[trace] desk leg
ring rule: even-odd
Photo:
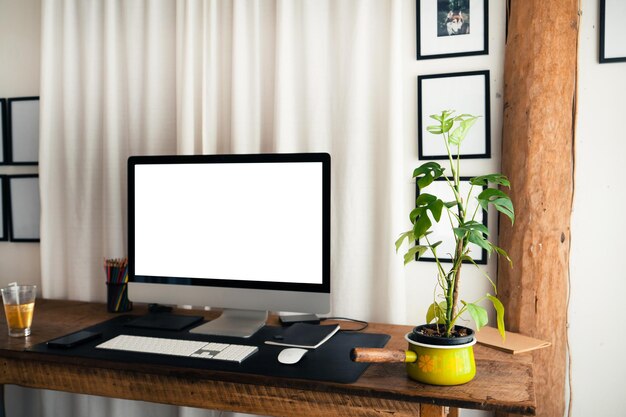
[[[5,417],[5,411],[4,394],[5,386],[2,384],[0,384],[0,417]]]
[[[420,404],[420,417],[459,417],[458,409],[456,408],[426,404]]]

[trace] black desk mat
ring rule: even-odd
[[[245,373],[281,377],[347,383],[355,382],[365,370],[369,364],[351,362],[349,354],[353,347],[384,347],[391,336],[384,334],[378,334],[351,332],[339,332],[319,348],[310,351],[295,365],[286,365],[278,362],[277,356],[284,347],[264,344],[264,340],[272,340],[276,335],[280,335],[286,328],[275,326],[265,326],[250,338],[239,338],[190,334],[188,330],[176,331],[169,331],[128,327],[123,324],[139,316],[124,315],[84,329],[102,332],[102,337],[70,349],[49,349],[44,342],[33,346],[30,351],[66,356],[92,358],[120,362],[150,364]],[[95,346],[120,334],[157,337],[254,345],[259,346],[259,351],[241,363],[153,354],[96,349]]]

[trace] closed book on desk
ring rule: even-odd
[[[340,329],[340,325],[319,325],[304,323],[295,323],[284,330],[284,332],[276,337],[272,340],[265,340],[266,344],[289,347],[294,347],[308,349],[314,349],[320,346],[327,341]]]
[[[506,340],[502,339],[497,329],[486,326],[476,333],[478,342],[485,345],[513,354],[517,354],[551,346],[550,342],[537,339],[517,333],[506,331]]]

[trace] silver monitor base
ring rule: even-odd
[[[244,310],[230,309],[226,309],[218,318],[194,328],[189,332],[198,334],[213,335],[239,337],[249,337],[265,325],[268,315],[267,311]]]

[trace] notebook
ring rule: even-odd
[[[305,323],[296,323],[286,328],[281,334],[276,335],[273,339],[265,341],[265,344],[289,347],[294,347],[308,349],[314,349],[319,347],[331,338],[340,328],[339,324],[333,325],[320,325]]]
[[[490,327],[484,327],[476,333],[478,343],[486,345],[509,353],[516,354],[530,351],[551,346],[550,342],[544,341],[517,333],[506,331],[506,339],[503,341],[497,329]]]

